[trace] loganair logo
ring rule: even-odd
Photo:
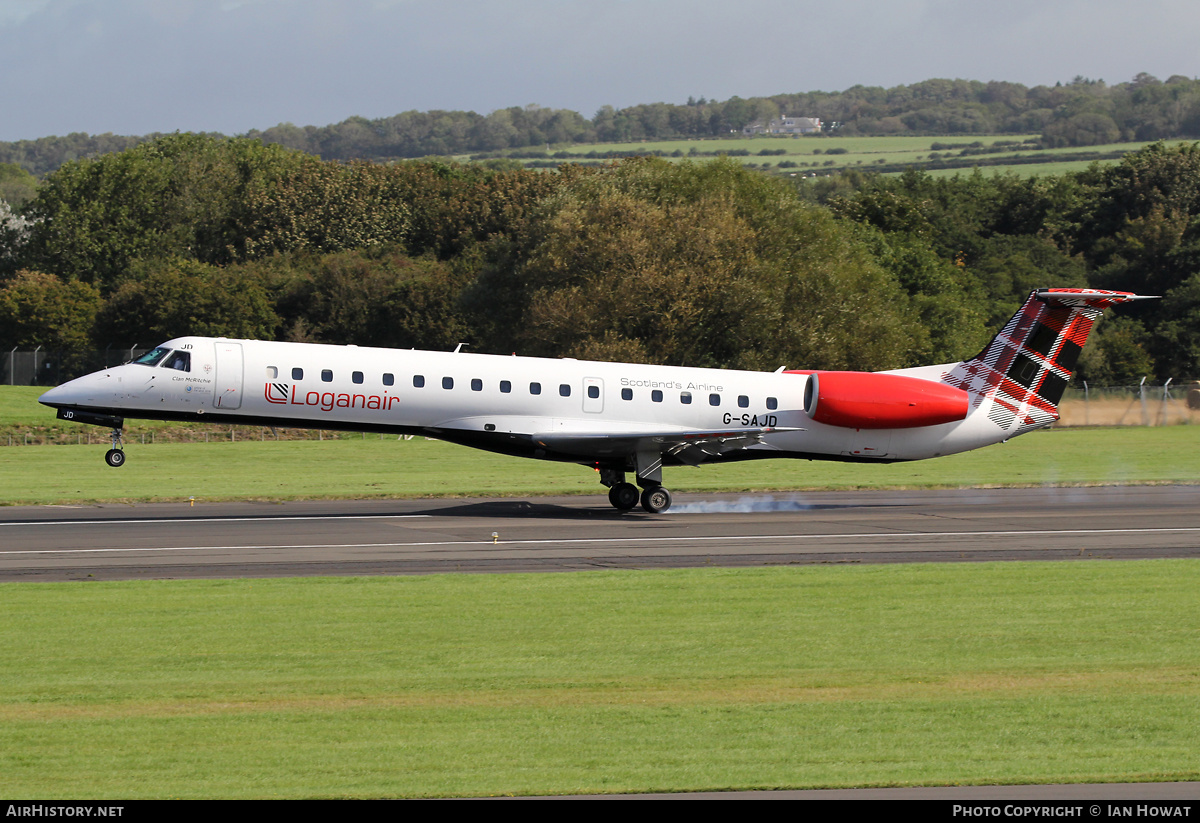
[[[273,404],[317,407],[324,411],[331,411],[336,408],[354,409],[358,408],[372,410],[388,410],[399,401],[399,397],[386,394],[381,395],[310,391],[300,394],[294,385],[267,382],[265,386],[264,396],[267,401]]]

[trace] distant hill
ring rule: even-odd
[[[730,138],[752,123],[787,115],[821,119],[823,133],[842,136],[901,135],[950,136],[996,134],[1039,134],[1047,147],[1104,145],[1117,142],[1200,137],[1200,81],[1175,74],[1164,81],[1144,73],[1119,85],[1078,77],[1069,83],[1029,88],[1018,83],[938,79],[892,88],[856,86],[841,92],[815,91],[744,99],[736,96],[724,101],[689,99],[685,104],[651,103],[620,109],[604,106],[590,120],[575,111],[530,106],[499,109],[485,116],[471,111],[411,111],[373,120],[357,117],[327,126],[298,126],[288,123],[244,135],[330,159],[382,161],[429,156],[445,156],[586,143],[678,139]],[[70,160],[122,150],[155,137],[76,134],[0,143],[0,163],[16,164],[40,178]]]

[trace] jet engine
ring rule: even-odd
[[[969,394],[956,387],[908,376],[882,373],[822,371],[818,372],[788,371],[794,374],[807,374],[809,378],[804,397],[804,409],[812,420],[828,425],[860,429],[911,428],[955,422],[965,418],[969,410]]]

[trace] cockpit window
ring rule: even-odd
[[[188,372],[190,371],[190,352],[176,351],[163,363],[163,368],[173,369]]]
[[[133,361],[133,363],[150,366],[155,366],[172,351],[170,349],[160,346],[150,351]]]

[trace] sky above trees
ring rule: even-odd
[[[473,110],[482,113],[526,103],[574,110],[589,118],[602,106],[755,96],[814,90],[842,90],[858,84],[889,87],[939,77],[1054,85],[1080,75],[1117,84],[1143,71],[1160,77],[1200,75],[1200,14],[1191,0],[1143,0],[1135,6],[1118,0],[744,0],[737,4],[709,0],[4,0],[0,16],[0,140],[30,139],[73,132],[133,134],[211,130],[233,135],[282,123],[325,125],[356,115],[375,118],[410,110]]]

